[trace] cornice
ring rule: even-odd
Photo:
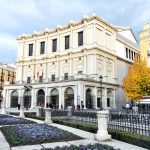
[[[93,21],[94,20],[101,22],[105,25],[114,30],[117,31],[117,28],[109,23],[100,18],[101,17],[95,16],[90,16],[92,17],[88,17],[84,18],[77,22],[72,22],[67,24],[63,26],[58,25],[58,27],[51,29],[46,28],[44,31],[36,32],[38,31],[33,31],[33,33],[29,35],[30,34],[26,34],[24,33],[16,39],[18,40],[19,41],[30,39],[39,37],[52,34],[62,31],[64,31],[72,28],[73,27],[74,27],[87,24],[88,23]]]

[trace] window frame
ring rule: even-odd
[[[29,44],[29,47],[28,56],[33,56],[33,43]]]
[[[40,42],[40,54],[45,54],[45,41],[41,41],[43,42]]]
[[[78,32],[78,46],[83,46],[83,31],[79,31],[81,32]]]
[[[56,39],[52,39],[52,52],[56,52],[57,50],[57,37]]]
[[[70,47],[70,35],[66,35],[68,36],[65,36],[65,50],[69,49]]]
[[[69,78],[68,73],[64,73],[64,80],[68,80]]]

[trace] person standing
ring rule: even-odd
[[[20,106],[21,107],[19,103],[18,102],[17,108],[18,106],[18,110],[20,110]]]

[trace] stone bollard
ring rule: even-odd
[[[134,114],[138,114],[138,108],[139,107],[136,106],[132,107],[132,109]]]
[[[42,107],[38,106],[36,112],[36,116],[41,117],[41,111]]]
[[[47,124],[51,124],[52,122],[51,117],[51,113],[52,109],[50,108],[46,108],[44,109],[45,111],[45,123]]]
[[[107,111],[101,110],[103,111],[99,111],[97,112],[98,126],[98,131],[96,135],[95,134],[95,139],[99,141],[102,141],[111,140],[111,135],[109,135],[107,130],[108,124],[108,119],[109,111],[105,110]]]
[[[2,107],[1,115],[2,114],[8,114],[6,112],[6,108],[4,107]]]
[[[68,115],[67,113],[68,118],[71,118],[72,114],[72,106],[68,106]]]
[[[19,117],[24,118],[25,118],[24,111],[24,107],[22,105],[20,108],[20,113]]]

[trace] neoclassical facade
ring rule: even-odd
[[[31,35],[23,34],[17,39],[19,44],[18,51],[16,80],[15,84],[6,83],[4,88],[5,92],[5,104],[7,108],[17,107],[18,102],[26,107],[35,109],[39,105],[46,106],[46,103],[51,101],[55,108],[65,108],[69,106],[73,106],[77,109],[77,105],[84,105],[84,108],[91,109],[96,109],[101,106],[105,109],[120,107],[126,103],[126,100],[122,86],[122,81],[128,71],[128,69],[136,54],[140,52],[135,38],[132,31],[129,27],[121,27],[115,26],[107,22],[96,16],[87,17],[87,16],[77,22],[73,21],[63,26],[58,25],[55,29],[46,29],[40,32],[34,31]]]

